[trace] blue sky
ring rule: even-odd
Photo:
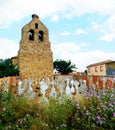
[[[94,63],[110,59],[115,61],[115,0],[41,0],[10,0],[4,1],[0,0],[0,10],[1,14],[0,19],[0,59],[9,58],[13,56],[16,56],[19,48],[19,43],[21,39],[21,30],[24,25],[31,21],[31,14],[37,14],[42,22],[44,23],[49,30],[49,37],[51,44],[51,49],[53,53],[53,60],[60,59],[69,60],[78,67],[78,71],[84,71],[88,65]]]

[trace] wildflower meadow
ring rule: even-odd
[[[30,99],[26,97],[20,96],[15,95],[9,92],[4,92],[0,91],[0,130],[114,130],[115,128],[115,89],[114,87],[110,89],[96,90],[92,90],[88,89],[84,95],[85,96],[81,96],[79,93],[74,99],[70,99],[67,95],[64,94],[58,97],[53,97],[49,98],[49,101],[43,100],[43,99],[39,101],[35,99]]]

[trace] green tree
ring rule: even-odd
[[[62,59],[58,60],[58,58],[55,62],[54,60],[53,66],[54,64],[54,69],[56,69],[59,73],[63,74],[67,74],[74,71],[71,69],[76,69],[75,65],[74,64],[73,66],[70,60],[69,61],[61,60]]]
[[[4,59],[0,59],[0,78],[10,76],[14,76],[19,75],[19,71],[17,67],[16,69],[15,67],[12,63],[11,59],[7,58],[9,59],[2,60]]]

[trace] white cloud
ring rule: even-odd
[[[0,39],[0,59],[3,59],[10,58],[17,55],[17,53],[19,49],[19,44],[14,42],[14,41],[7,39]]]
[[[108,19],[105,23],[105,29],[104,33],[101,38],[101,40],[112,41],[115,39],[115,14],[111,16],[110,19]]]
[[[81,43],[79,46],[81,47],[86,46],[90,45],[88,44],[90,43]]]
[[[59,20],[59,16],[55,14],[51,17],[51,19],[50,20],[55,22]]]
[[[59,35],[66,36],[70,35],[70,32],[68,31],[64,31],[66,32],[63,32]]]
[[[64,55],[65,57],[65,53],[70,52],[68,53],[72,53],[80,50],[80,48],[81,50],[80,45],[76,45],[76,43],[70,42],[62,42],[64,43],[54,44],[52,46],[52,50],[55,50],[56,57],[60,56],[61,54],[61,56]],[[60,52],[62,53],[59,53]],[[60,54],[60,55],[59,56],[59,54]]]
[[[91,64],[106,60],[111,59],[111,60],[115,60],[114,56],[115,58],[115,53],[108,53],[101,51],[89,51],[85,52],[75,52],[77,53],[73,56],[75,57],[70,59],[75,63],[78,68],[78,71],[81,71],[79,70],[83,71],[87,68],[85,67]]]
[[[101,37],[100,39],[105,41],[109,41],[109,42],[113,41],[114,37],[115,39],[115,34],[109,33],[106,34],[102,36]]]
[[[110,59],[115,60],[115,54],[114,52],[108,53],[101,51],[94,51],[96,50],[88,51],[82,51],[84,47],[88,45],[88,43],[84,43],[77,45],[79,44],[68,42],[69,43],[64,42],[66,43],[54,44],[52,44],[51,49],[52,47],[54,60],[58,59],[71,60],[72,63],[76,65],[77,68],[78,66],[78,71],[84,71],[88,65],[94,63]],[[11,40],[5,39],[0,39],[0,45],[1,43],[0,52],[0,59],[10,58],[17,55],[17,53],[19,49],[19,44]]]
[[[93,13],[102,15],[103,16],[107,16],[107,20],[102,23],[97,23],[96,21],[92,24],[94,28],[98,31],[102,33],[102,35],[99,39],[104,40],[112,41],[115,37],[115,0],[47,0],[49,1],[43,0],[14,0],[10,0],[4,1],[0,0],[0,13],[1,11],[0,20],[0,25],[1,27],[5,27],[12,23],[16,21],[18,21],[25,17],[29,16],[34,13],[38,14],[38,16],[43,18],[48,17],[52,18],[49,20],[55,21],[59,20],[59,18],[63,17],[72,18],[86,14],[93,14]],[[54,55],[54,59],[62,59],[69,60],[69,59],[74,63],[75,63],[78,68],[78,70],[82,70],[83,71],[87,65],[98,62],[103,60],[110,59],[115,60],[115,53],[108,53],[101,51],[97,51],[93,50],[91,51],[83,52],[84,48],[89,44],[87,43],[78,44],[74,43],[68,42],[66,43],[62,43],[54,45],[52,43],[52,48]],[[0,58],[8,58],[17,55],[17,53],[19,46],[15,41],[6,39],[0,39]],[[86,33],[86,31],[80,28],[78,28],[77,32],[76,30],[76,35],[82,34]],[[61,34],[63,35],[70,35],[70,31],[66,31]]]
[[[96,31],[97,29],[97,31],[101,29],[101,26],[95,21],[92,22],[92,26]]]
[[[82,51],[83,47],[83,44],[84,46],[84,47],[89,44],[84,44],[85,43],[78,45],[74,43],[59,43],[61,44],[56,44],[52,45],[53,54],[54,58],[54,60],[58,59],[71,60],[72,63],[76,65],[77,68],[78,66],[78,71],[84,71],[88,65],[98,62],[110,59],[113,60],[115,60],[115,54],[114,52],[108,53],[107,53],[103,51],[94,51],[96,50],[88,51]]]
[[[98,39],[111,42],[112,41],[115,39],[115,14],[113,14],[113,15],[106,20],[106,21],[99,23],[98,23],[95,21],[92,22],[92,26],[95,30],[100,32],[101,33],[101,37]]]
[[[55,16],[54,19],[57,19],[55,15],[56,14],[62,16],[60,17],[68,15],[70,17],[79,16],[88,13],[92,14],[93,13],[97,13],[103,15],[110,15],[114,14],[115,10],[115,1],[113,0],[67,0],[47,0],[49,1],[44,0],[40,1],[42,0],[8,0],[6,1],[1,1],[0,8],[0,12],[3,12],[0,17],[0,25],[4,26],[9,24],[13,22],[14,21],[18,21],[24,17],[25,17],[31,14],[35,13],[39,15],[41,16],[39,17],[45,17],[54,15]]]
[[[80,28],[76,30],[75,34],[78,35],[85,34],[86,32],[86,31]]]
[[[74,15],[80,16],[84,14],[90,14],[97,13],[104,16],[105,15],[110,15],[114,13],[115,7],[115,1],[113,0],[72,0],[72,2],[70,4],[70,8],[67,14],[65,15],[70,18],[71,17],[76,16]]]

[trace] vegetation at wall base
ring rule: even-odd
[[[61,95],[63,96],[57,98],[51,97],[47,103],[46,101],[41,99],[40,101],[34,99],[30,99],[19,96],[14,95],[10,93],[0,91],[0,130],[53,130],[92,130],[114,130],[115,128],[115,100],[114,102],[115,94],[115,90],[114,88],[110,90],[92,91],[90,90],[86,92],[86,96],[83,97],[83,102],[79,102],[78,99],[76,102],[69,99],[67,95]]]

